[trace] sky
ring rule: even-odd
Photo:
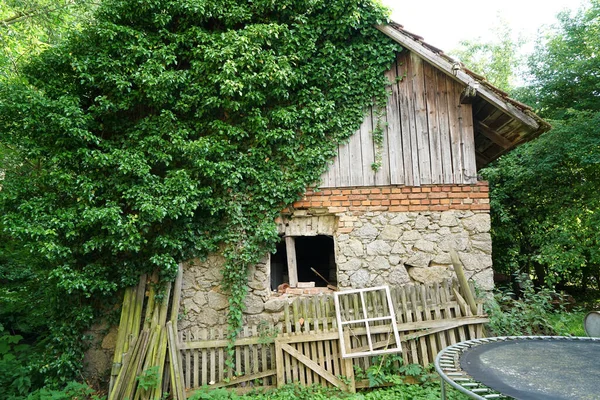
[[[577,10],[586,0],[501,0],[497,1],[483,0],[380,0],[393,10],[392,17],[394,21],[403,25],[406,30],[421,36],[429,43],[447,52],[458,47],[460,41],[466,39],[486,38],[493,39],[491,29],[497,24],[500,17],[506,20],[517,38],[517,33],[532,43],[540,26],[554,24],[556,14],[564,10]]]

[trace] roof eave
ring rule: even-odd
[[[441,50],[425,42],[422,37],[407,31],[400,25],[394,22],[389,24],[376,26],[380,31],[406,49],[412,52],[441,71],[462,84],[475,90],[476,96],[521,125],[517,135],[509,139],[493,136],[491,132],[484,132],[488,137],[492,136],[491,140],[499,145],[497,149],[493,154],[489,154],[485,164],[523,143],[533,139],[552,128],[551,125],[535,114],[530,107],[509,97],[507,93],[492,85],[482,76],[470,70],[458,61],[447,55]],[[497,133],[498,136],[503,136],[503,134]]]
[[[376,27],[383,33],[438,68],[449,76],[462,83],[468,86],[475,87],[480,96],[503,111],[517,119],[525,125],[534,130],[540,129],[540,125],[537,120],[503,99],[497,95],[487,87],[481,85],[481,82],[475,79],[463,71],[460,62],[452,64],[417,41],[402,33],[396,29],[389,25],[380,25]]]

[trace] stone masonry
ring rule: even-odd
[[[479,287],[485,290],[491,290],[493,286],[490,227],[489,214],[450,210],[442,212],[409,212],[405,213],[369,212],[354,218],[352,231],[336,235],[336,261],[338,269],[338,284],[340,288],[360,288],[383,285],[401,285],[414,282],[421,283],[439,282],[454,275],[449,253],[450,249],[456,249],[465,267],[467,277],[474,280]]]
[[[184,275],[181,306],[180,310],[181,315],[178,326],[181,331],[193,326],[203,328],[226,326],[226,312],[229,306],[228,297],[223,293],[220,285],[222,278],[221,270],[225,260],[220,254],[213,254],[203,261],[199,260],[192,260],[184,265]],[[271,296],[270,281],[269,257],[265,257],[261,263],[251,268],[248,274],[248,286],[249,292],[245,302],[245,315],[246,323],[251,324],[258,323],[263,320],[276,323],[279,319],[279,315],[272,317],[265,316],[256,317],[266,311],[268,313],[283,311],[283,302],[278,309],[271,303],[266,306]]]
[[[493,284],[488,187],[486,181],[472,185],[447,185],[412,187],[386,187],[329,189],[321,191],[308,190],[302,199],[283,211],[278,223],[281,234],[296,236],[327,235],[334,237],[338,287],[342,289],[385,285],[437,282],[454,275],[449,253],[450,249],[455,249],[464,265],[466,274],[482,290],[492,290]],[[185,265],[182,301],[182,315],[178,328],[183,331],[192,327],[207,328],[225,328],[228,299],[220,288],[223,257],[214,253],[204,261],[194,260]],[[270,292],[270,258],[268,254],[263,261],[251,269],[248,276],[249,295],[246,300],[245,321],[249,326],[263,322],[274,324],[281,320],[285,302],[293,299],[297,295]]]

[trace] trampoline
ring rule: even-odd
[[[462,342],[443,349],[436,358],[435,367],[442,379],[442,398],[446,399],[445,387],[446,383],[475,399],[561,400],[591,400],[600,398],[600,338],[536,336],[525,337],[520,336],[477,339]]]

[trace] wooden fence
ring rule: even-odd
[[[276,326],[259,325],[245,328],[236,343],[232,370],[227,370],[225,362],[227,342],[223,330],[194,329],[179,334],[179,347],[182,357],[185,387],[189,391],[203,386],[218,387],[234,386],[239,390],[276,387],[292,382],[307,385],[315,383],[328,386],[336,386],[348,391],[353,391],[363,383],[354,381],[354,366],[366,370],[371,364],[371,357],[342,359],[333,296],[298,297],[284,308],[284,320]],[[474,315],[461,293],[457,282],[448,280],[439,284],[425,285],[409,285],[390,289],[403,351],[402,357],[405,364],[414,363],[427,365],[433,362],[438,351],[451,344],[484,336],[483,325],[488,320],[483,313],[481,303],[477,305],[477,315]],[[367,308],[377,316],[378,310],[385,312],[384,300],[375,296],[367,296]],[[341,307],[347,315],[358,312],[358,300],[349,296]],[[367,344],[365,336],[347,334],[346,341],[352,341],[352,348]],[[381,332],[381,341],[385,340],[386,334]]]

